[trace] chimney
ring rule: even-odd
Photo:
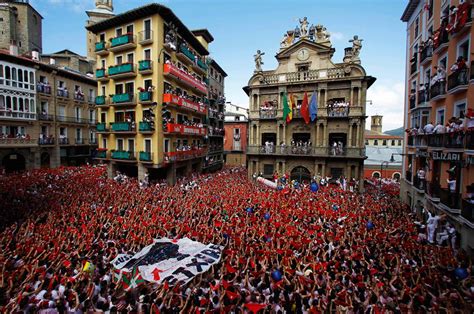
[[[17,56],[18,56],[19,52],[18,51],[18,47],[17,45],[12,43],[11,45],[10,43],[9,51],[10,55]]]
[[[371,131],[377,132],[378,133],[382,133],[382,117],[384,116],[378,115],[373,115],[375,116],[371,116]]]

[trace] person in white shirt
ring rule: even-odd
[[[435,128],[433,124],[430,121],[429,123],[425,125],[423,129],[426,134],[432,134]]]
[[[433,131],[434,134],[444,134],[446,131],[446,129],[444,125],[440,122],[439,121]]]

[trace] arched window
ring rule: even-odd
[[[15,81],[17,80],[17,72],[16,68],[13,67],[11,71],[12,73],[11,72],[12,78],[12,80]]]
[[[0,110],[5,110],[5,97],[2,95],[0,95]]]
[[[24,111],[24,99],[20,97],[19,100],[19,111],[22,112]]]
[[[28,78],[28,71],[26,70],[24,70],[23,75],[24,82],[28,82],[29,81]]]
[[[3,65],[0,64],[0,78],[3,78],[4,76]]]
[[[376,179],[380,178],[380,173],[376,171],[375,170],[372,174],[373,179],[374,178],[378,178]]]
[[[6,108],[7,110],[11,110],[12,109],[11,100],[11,96],[6,96]]]
[[[30,99],[30,105],[28,109],[29,112],[33,112],[34,114],[35,110],[35,99]]]
[[[18,80],[19,82],[23,82],[23,71],[20,69],[18,69]]]
[[[34,84],[35,84],[34,78],[34,74],[31,70],[29,73],[29,81],[31,85],[30,84],[30,89],[33,90],[34,90],[35,86]]]
[[[12,110],[14,111],[18,111],[18,101],[16,97],[12,97],[12,102],[13,106]]]
[[[395,172],[394,174],[393,172],[392,178],[398,181],[400,180],[401,176],[401,174],[397,172]]]
[[[10,80],[11,79],[11,75],[10,68],[9,66],[5,66],[5,78],[6,80]]]

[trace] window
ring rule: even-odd
[[[119,65],[123,63],[123,57],[121,56],[116,56],[116,65]]]
[[[103,59],[101,61],[101,68],[104,69],[106,68],[106,61],[107,60]]]
[[[448,59],[447,54],[445,54],[438,62],[438,66],[442,66],[444,68],[442,69],[447,69]]]
[[[129,82],[125,84],[126,93],[130,93],[133,94],[134,92],[134,82]]]
[[[145,139],[145,152],[151,153],[151,139]]]
[[[101,95],[104,96],[106,95],[106,88],[104,84],[102,87],[101,85],[101,91],[102,91]]]
[[[419,18],[417,17],[415,21],[415,30],[414,28],[415,33],[414,37],[417,38],[419,33]]]
[[[106,123],[106,113],[105,112],[101,112],[101,118],[100,122],[102,123]]]
[[[385,146],[387,145],[387,141],[385,140],[384,139],[382,145]]]
[[[128,25],[126,28],[126,33],[129,34],[133,34],[134,31],[133,24],[132,25]]]
[[[165,153],[170,151],[170,141],[169,139],[165,139],[164,142],[164,151]]]
[[[116,37],[118,37],[122,35],[122,28],[117,28],[116,31]]]
[[[75,107],[75,116],[76,120],[79,120],[81,117],[81,109],[79,107]]]
[[[272,164],[264,164],[264,175],[269,176],[273,175],[274,171],[274,165]]]
[[[365,145],[369,145],[369,140],[365,140]]]
[[[395,146],[395,140],[391,140],[391,146]]]
[[[150,79],[146,79],[148,80],[144,80],[144,87],[145,91],[148,91],[149,87],[153,86],[152,85],[152,80]]]
[[[402,146],[402,140],[398,140],[398,146]]]
[[[147,60],[151,60],[151,49],[145,49],[144,52],[144,59]]]
[[[101,33],[99,36],[99,41],[101,42],[105,42],[105,33]]]
[[[123,151],[124,149],[124,143],[123,139],[117,139],[117,145],[116,149],[119,151]]]
[[[94,121],[95,123],[95,110],[89,110],[89,121],[93,123]]]
[[[454,117],[460,117],[461,113],[464,114],[466,109],[466,104],[465,100],[455,103],[454,110]]]
[[[107,140],[108,139],[104,138],[102,140],[102,146],[103,148],[107,148]]]
[[[122,94],[124,93],[123,84],[116,84],[115,87],[115,94]]]
[[[469,37],[468,37],[458,45],[457,50],[457,57],[461,57],[462,56],[466,62],[468,62],[470,57],[469,48],[470,46]]]
[[[82,130],[81,128],[77,128],[76,131],[76,139],[80,140],[81,138],[82,140]]]
[[[133,63],[134,61],[134,55],[133,53],[129,53],[128,55],[127,53],[127,62],[129,63]]]
[[[440,123],[440,124],[444,125],[445,110],[443,109],[439,109],[437,112],[436,119],[436,123]]]
[[[378,146],[378,140],[374,140],[374,146]]]
[[[133,152],[134,152],[135,147],[134,146],[134,139],[128,139],[128,151]]]

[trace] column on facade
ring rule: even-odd
[[[353,127],[353,123],[351,120],[349,124],[348,138],[347,147],[351,147],[352,145],[352,139]]]
[[[356,147],[360,147],[360,123],[357,123],[356,140]]]
[[[257,126],[256,133],[256,138],[254,139],[257,146],[261,146],[261,144],[259,140],[261,138],[260,133],[260,122],[258,122],[256,128]]]
[[[323,124],[323,146],[329,146],[328,143],[328,129],[327,122],[326,120]]]

